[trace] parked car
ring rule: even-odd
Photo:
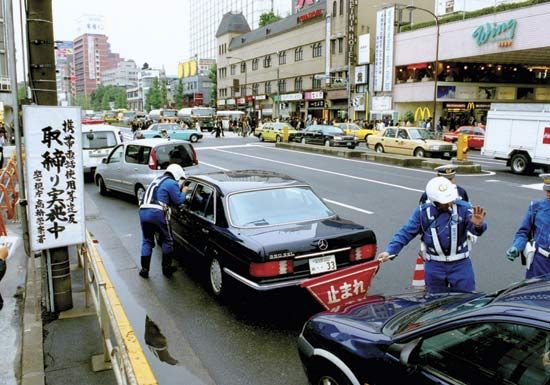
[[[297,131],[294,137],[294,141],[304,144],[314,144],[323,145],[327,147],[337,146],[340,147],[346,147],[353,149],[358,145],[356,138],[352,135],[346,135],[342,129],[334,126],[326,125],[312,125],[303,130]]]
[[[485,129],[479,127],[473,126],[462,126],[453,132],[449,132],[443,135],[443,140],[447,142],[456,143],[460,134],[468,135],[468,149],[474,149],[479,150],[483,147],[484,143]]]
[[[286,127],[288,130],[289,137],[289,141],[293,141],[292,140],[297,131],[291,127],[288,123],[283,123],[273,122],[263,123],[261,130],[257,134],[258,138],[262,141],[266,141],[281,142],[283,139],[283,129]]]
[[[366,141],[370,135],[377,135],[381,133],[374,129],[363,128],[358,125],[354,123],[336,123],[336,126],[343,129],[346,135],[354,135],[358,141]]]
[[[84,174],[91,174],[93,175],[96,169],[101,163],[103,159],[107,157],[114,147],[122,143],[122,138],[119,128],[106,124],[101,120],[97,120],[88,119],[83,120],[82,129],[82,146],[83,168]]]
[[[193,128],[191,129],[186,129],[178,124],[174,123],[154,123],[145,130],[140,130],[135,133],[135,138],[166,138],[189,141],[194,143],[203,138],[202,132]]]
[[[135,140],[124,143],[115,147],[96,169],[95,182],[99,189],[101,195],[106,195],[112,190],[135,196],[137,201],[140,201],[148,185],[158,176],[164,173],[169,164],[176,163],[184,168],[199,164],[193,145],[185,141],[154,138],[150,139]]]
[[[479,384],[494,385],[509,384],[542,385],[550,382],[550,295],[550,276],[528,280],[491,294],[475,293],[456,293],[427,296],[419,293],[392,297],[372,296],[341,311],[321,313],[313,317],[305,324],[298,343],[300,356],[311,384]]]
[[[171,222],[175,241],[186,248],[199,261],[204,262],[208,272],[209,287],[215,296],[230,296],[232,284],[238,283],[258,291],[263,291],[298,285],[307,278],[373,259],[376,252],[376,238],[373,231],[363,226],[341,218],[325,205],[306,183],[278,173],[254,170],[241,170],[190,176],[185,182],[190,192],[190,200],[183,209],[172,211]]]
[[[367,141],[367,147],[371,148],[380,153],[389,153],[405,155],[413,155],[417,157],[428,157],[451,158],[456,156],[456,145],[435,139],[432,133],[426,129],[411,127],[387,127],[381,136],[370,136]]]

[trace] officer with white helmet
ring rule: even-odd
[[[435,177],[429,181],[425,190],[430,201],[417,207],[408,221],[394,236],[387,246],[386,251],[379,254],[378,258],[381,263],[390,259],[392,255],[396,255],[413,239],[418,235],[426,246],[425,263],[425,279],[428,291],[432,292],[445,291],[450,288],[461,291],[475,291],[475,281],[473,269],[469,253],[469,245],[467,239],[468,231],[480,237],[485,231],[487,226],[484,220],[486,213],[484,209],[478,206],[473,208],[469,203],[458,199],[457,187],[445,177]]]
[[[435,168],[434,171],[436,171],[436,175],[442,177],[449,179],[452,183],[456,185],[459,199],[469,202],[469,198],[467,193],[464,188],[456,184],[456,176],[457,166],[452,164],[447,164]],[[419,203],[422,204],[426,203],[428,199],[426,192],[422,193]]]
[[[159,233],[162,250],[162,271],[165,276],[170,277],[176,268],[172,266],[172,261],[173,241],[170,229],[170,206],[180,206],[186,201],[187,187],[181,187],[185,178],[185,173],[182,167],[177,164],[170,164],[167,168],[165,173],[155,179],[148,187],[140,203],[140,208],[139,213],[143,236],[141,255],[141,270],[138,274],[144,278],[149,278],[149,273],[152,250],[155,245],[155,234]]]

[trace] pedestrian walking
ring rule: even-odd
[[[8,253],[9,249],[6,245],[2,245],[1,247],[0,245],[0,281],[1,281],[5,274],[7,269],[6,261],[8,257]],[[3,299],[0,293],[0,311],[3,307]]]
[[[392,255],[396,255],[413,239],[418,235],[426,246],[425,261],[425,280],[428,291],[432,293],[446,291],[450,288],[454,290],[471,292],[475,290],[475,278],[469,252],[468,231],[479,237],[488,229],[485,220],[486,213],[484,209],[478,206],[473,208],[468,202],[458,200],[457,187],[444,177],[435,177],[429,181],[426,187],[429,202],[417,207],[407,222],[392,238],[385,251],[379,254],[378,259],[381,263],[389,260]]]
[[[185,203],[187,195],[187,186],[179,187],[185,178],[185,173],[182,167],[177,164],[170,164],[163,175],[156,178],[148,187],[140,203],[139,213],[143,239],[141,253],[141,270],[138,274],[144,278],[149,278],[149,273],[152,250],[155,245],[155,234],[159,234],[162,251],[162,273],[169,278],[176,269],[172,264],[173,241],[170,226],[170,217],[171,207],[179,207]]]
[[[534,201],[531,202],[520,226],[515,235],[512,246],[507,250],[506,255],[509,260],[513,261],[523,253],[522,264],[526,265],[527,270],[526,274],[526,278],[530,278],[550,273],[550,174],[541,174],[540,176],[543,180],[543,190],[546,195],[545,199]]]
[[[446,164],[448,165],[443,165],[435,168],[434,171],[436,171],[436,175],[440,177],[444,177],[453,183],[457,187],[458,199],[463,200],[469,202],[469,197],[465,189],[460,186],[456,184],[456,176],[457,166],[450,164]],[[424,191],[420,198],[419,203],[422,204],[427,203],[428,199],[426,191]]]

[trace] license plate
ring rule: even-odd
[[[347,142],[347,146],[351,146],[353,144],[351,142]]]
[[[445,152],[444,155],[446,157],[450,156],[450,153],[449,152]]]
[[[327,255],[321,257],[309,259],[309,266],[311,274],[317,274],[336,270],[337,268],[335,257],[335,255]]]

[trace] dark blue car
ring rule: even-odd
[[[492,294],[468,293],[441,294],[428,297],[421,293],[392,297],[372,296],[339,312],[325,312],[312,317],[305,325],[299,340],[299,352],[310,383],[317,385],[410,384],[480,384],[495,385],[510,384],[531,385],[550,384],[550,276],[524,281]]]

